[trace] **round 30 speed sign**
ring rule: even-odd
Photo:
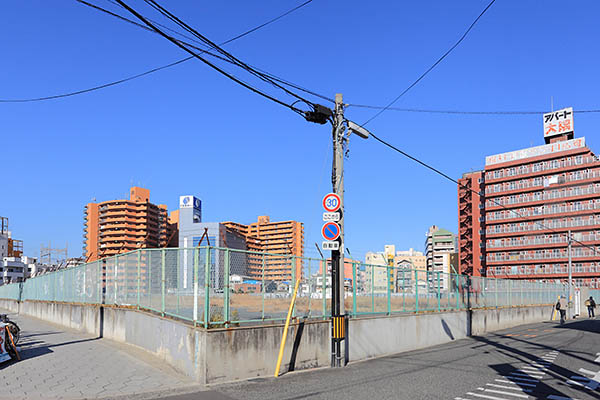
[[[337,194],[333,193],[328,193],[330,194],[325,195],[322,202],[324,209],[328,212],[335,212],[339,210],[341,205],[341,201],[339,196]]]

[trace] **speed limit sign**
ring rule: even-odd
[[[322,202],[324,209],[328,212],[335,212],[339,210],[341,205],[341,201],[339,196],[337,194],[333,193],[328,193],[330,194],[325,195]]]

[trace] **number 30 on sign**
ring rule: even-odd
[[[330,194],[325,195],[322,202],[325,211],[330,212],[335,212],[339,210],[341,205],[341,201],[339,196],[337,194],[333,193],[328,193]]]

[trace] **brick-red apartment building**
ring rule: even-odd
[[[574,240],[572,244],[572,264],[573,278],[577,286],[600,287],[600,161],[585,144],[585,138],[573,138],[573,132],[546,136],[546,145],[486,157],[485,170],[464,174],[458,187],[459,242],[459,272],[472,275],[516,279],[567,280],[568,272],[567,237],[570,230]]]

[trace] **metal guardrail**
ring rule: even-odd
[[[294,282],[300,277],[300,284],[293,316],[307,318],[322,319],[330,317],[331,278],[327,268],[327,260],[213,247],[192,248],[141,249],[28,279],[23,283],[0,286],[0,298],[19,300],[35,300],[137,307],[187,321],[204,327],[229,326],[236,324],[254,324],[285,320]],[[474,308],[553,304],[558,295],[566,293],[566,287],[561,284],[475,277],[424,270],[368,264],[347,260],[345,271],[345,310],[352,316],[405,313],[436,312]]]

